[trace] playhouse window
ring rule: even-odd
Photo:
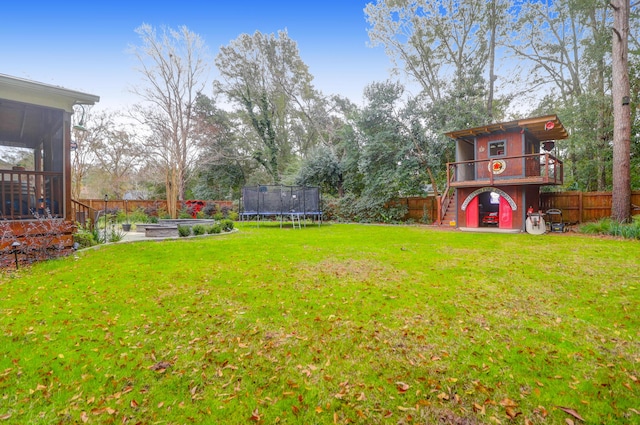
[[[489,157],[494,157],[505,156],[506,154],[506,141],[504,140],[500,140],[502,141],[497,141],[489,142]]]

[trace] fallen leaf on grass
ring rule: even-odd
[[[409,385],[403,382],[396,382],[396,387],[399,392],[402,393],[406,392],[410,387]]]
[[[501,401],[500,400],[500,405],[502,405],[504,407],[517,407],[518,405],[516,402],[508,398],[506,398]]]
[[[260,417],[258,409],[256,408],[252,413],[251,418],[250,416],[249,420],[257,422],[260,421],[261,417]]]
[[[171,363],[165,361],[161,361],[149,367],[149,369],[160,372],[164,372],[167,368],[171,367]]]
[[[507,407],[505,410],[507,416],[511,419],[515,419],[517,416],[522,414],[522,412],[516,411],[511,407]]]
[[[8,414],[3,414],[5,415],[0,416],[0,420],[6,420],[10,419],[12,415],[11,413],[6,413]]]
[[[556,406],[556,407],[577,419],[584,422],[585,421],[580,415],[577,411],[571,408],[564,407],[560,406]]]
[[[485,406],[474,402],[473,407],[474,412],[479,414],[483,415],[486,413]]]

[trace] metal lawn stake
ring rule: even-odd
[[[16,269],[20,268],[19,267],[18,256],[18,247],[22,246],[21,245],[21,243],[17,241],[14,241],[11,246],[12,246],[14,255],[15,257],[15,261]]]

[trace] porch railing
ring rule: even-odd
[[[14,170],[0,170],[0,218],[11,220],[21,220],[32,219],[39,215],[50,215],[54,217],[60,217],[64,215],[62,173],[57,172]]]
[[[535,154],[519,155],[477,160],[471,160],[448,163],[448,174],[451,186],[459,187],[477,184],[563,184],[563,162],[549,153]]]
[[[90,206],[76,200],[72,199],[71,203],[72,209],[72,214],[76,222],[77,223],[83,226],[85,226],[93,230],[94,228],[97,215],[97,210]]]
[[[439,199],[439,211],[438,224],[441,224],[445,217],[455,192],[452,190],[451,183],[455,176],[455,167],[450,164],[447,164],[447,184],[444,191]]]

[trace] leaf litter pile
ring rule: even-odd
[[[553,236],[470,234],[438,231],[424,227],[331,225],[298,229],[243,226],[238,233],[219,238],[113,245],[3,276],[0,285],[0,347],[0,424],[69,424],[312,423],[325,424],[523,424],[640,423],[640,317],[639,313],[640,247],[636,242],[597,239],[573,235]]]

